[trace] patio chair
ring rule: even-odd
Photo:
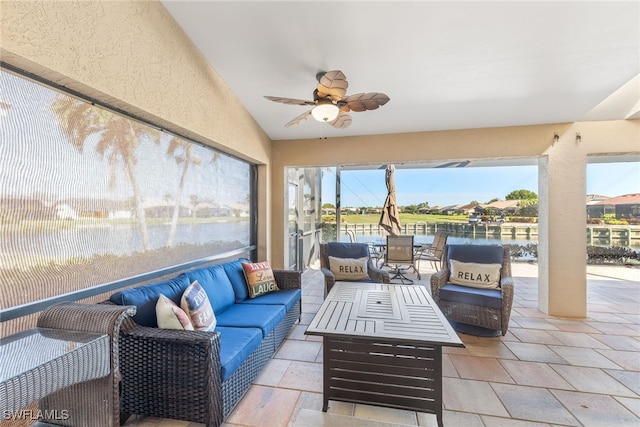
[[[419,265],[420,261],[429,261],[434,270],[438,270],[442,268],[442,258],[448,237],[448,233],[440,231],[435,233],[433,242],[428,245],[422,245],[416,255],[416,267],[419,272]]]
[[[375,267],[379,267],[379,265],[383,259],[384,255],[384,251],[382,245],[378,245],[373,240],[369,242],[365,242],[369,247],[369,254],[373,262]],[[355,230],[346,230],[346,233],[351,243],[359,243],[357,239]]]
[[[514,293],[514,284],[511,274],[511,267],[509,250],[500,245],[447,245],[442,262],[443,268],[431,276],[431,292],[434,300],[455,329],[459,332],[480,336],[492,336],[505,335],[508,328]]]
[[[410,269],[414,270],[420,281],[420,275],[415,266],[414,235],[389,235],[387,238],[387,244],[385,254],[385,259],[384,264],[393,275],[390,280],[398,279],[403,284],[410,284],[414,281],[404,274]]]
[[[376,267],[370,255],[369,246],[365,243],[352,243],[331,242],[320,245],[320,256],[321,270],[324,276],[325,282],[325,295],[327,295],[337,280],[358,281],[384,283],[390,283],[389,273]],[[334,261],[332,266],[331,260]]]

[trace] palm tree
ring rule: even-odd
[[[192,153],[192,144],[182,139],[175,137],[173,137],[169,143],[167,154],[173,157],[178,165],[182,164],[183,166],[178,189],[169,235],[167,240],[166,247],[172,247],[175,236],[179,214],[180,205],[184,188],[185,180],[190,165],[200,165],[201,161],[200,157]]]
[[[194,194],[190,196],[191,205],[193,206],[192,217],[195,218],[196,218],[197,211],[197,207],[199,202],[199,199],[197,195]]]
[[[127,179],[131,185],[134,197],[136,213],[145,251],[151,249],[142,199],[134,171],[137,160],[136,153],[142,137],[147,136],[153,143],[158,143],[161,135],[159,131],[122,116],[68,96],[60,95],[51,106],[71,144],[81,153],[90,137],[97,137],[98,141],[95,147],[96,152],[107,159],[110,168],[109,187],[114,188],[119,163],[122,162]]]

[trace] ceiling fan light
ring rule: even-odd
[[[312,116],[319,122],[329,122],[334,120],[338,116],[339,112],[339,108],[335,104],[331,103],[320,103],[313,108],[311,112]]]

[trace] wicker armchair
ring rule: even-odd
[[[498,245],[448,245],[445,250],[442,264],[444,268],[431,276],[431,289],[433,298],[447,318],[451,321],[482,328],[499,332],[504,336],[507,332],[513,300],[514,284],[511,274],[510,254],[508,250]],[[472,262],[484,264],[501,264],[499,283],[499,289],[480,289],[452,284],[450,281],[451,259],[467,263]],[[468,329],[460,330],[454,323],[453,327],[461,332],[470,333]]]
[[[329,292],[335,283],[336,279],[330,268],[329,260],[329,256],[334,256],[340,258],[359,258],[368,257],[367,267],[367,271],[370,281],[381,283],[390,283],[389,277],[389,273],[376,267],[370,255],[369,245],[365,243],[349,243],[331,242],[329,243],[320,245],[320,256],[321,270],[324,276],[325,282],[325,296]]]
[[[60,303],[47,308],[38,316],[37,327],[98,333],[109,335],[110,343],[111,374],[106,377],[84,382],[67,387],[52,394],[40,400],[40,411],[67,409],[70,417],[63,425],[120,426],[119,392],[120,380],[119,353],[118,339],[122,323],[136,313],[136,308],[132,306],[120,306],[101,304]],[[103,396],[101,402],[96,401],[96,394]]]

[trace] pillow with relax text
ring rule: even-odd
[[[329,256],[329,266],[331,271],[334,275],[336,280],[342,280],[353,281],[364,280],[369,279],[367,267],[368,257],[356,258],[341,258]]]
[[[249,293],[249,298],[254,298],[260,295],[275,291],[279,291],[273,272],[269,263],[265,261],[266,262],[254,263],[242,263]]]
[[[204,331],[214,331],[217,322],[211,304],[205,291],[198,281],[194,281],[184,292],[181,299],[181,309],[188,315],[195,330]]]
[[[449,260],[451,268],[449,282],[460,285],[478,288],[493,289],[498,289],[500,286],[500,274],[501,264],[467,263],[451,259]]]
[[[187,314],[171,300],[164,295],[160,294],[159,298],[156,305],[156,314],[158,327],[165,329],[188,330],[194,330],[193,326]]]

